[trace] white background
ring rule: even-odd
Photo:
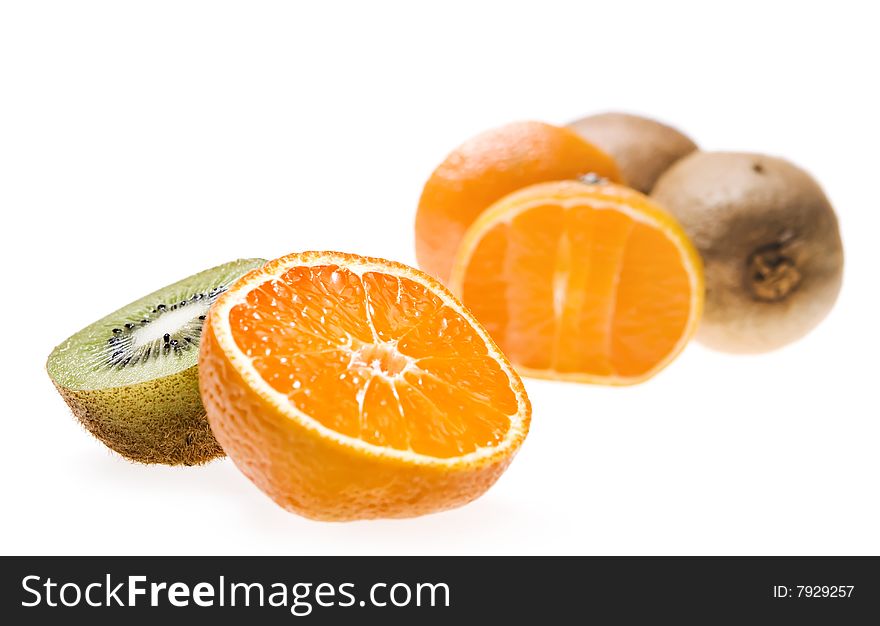
[[[28,2],[0,4],[0,213],[2,217],[2,421],[0,553],[272,554],[340,553],[789,554],[880,554],[880,414],[878,404],[880,226],[876,17],[859,8],[871,3],[752,3],[600,2],[399,2]],[[763,357],[731,357],[693,345],[664,373],[642,386],[620,389],[526,381],[534,407],[532,433],[510,469],[484,497],[462,509],[412,520],[331,524],[308,521],[279,509],[225,460],[199,468],[144,467],[121,460],[88,436],[75,422],[43,369],[52,346],[90,322],[155,288],[235,257],[280,255],[303,249],[339,249],[414,262],[413,217],[422,183],[448,151],[479,130],[522,118],[560,122],[609,108],[643,112],[677,124],[709,149],[754,150],[787,156],[817,175],[839,210],[847,261],[844,290],[832,315],[804,341]]]

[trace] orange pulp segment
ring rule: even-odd
[[[701,312],[704,289],[701,262],[692,244],[672,217],[642,194],[618,185],[565,181],[535,185],[508,195],[485,212],[467,232],[457,254],[450,285],[483,324],[522,374],[547,378],[613,384],[630,384],[645,380],[670,363],[693,334]]]

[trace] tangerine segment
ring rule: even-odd
[[[674,358],[694,332],[701,309],[704,288],[700,258],[674,219],[640,193],[612,184],[589,185],[568,181],[535,185],[505,197],[481,216],[468,232],[456,258],[450,287],[488,328],[499,345],[521,372],[543,377],[627,385],[650,377]]]
[[[425,185],[419,204],[416,220],[416,251],[420,268],[444,281],[448,279],[455,253],[467,229],[485,209],[507,194],[535,183],[578,178],[592,172],[613,181],[621,181],[617,166],[612,158],[571,130],[538,122],[518,122],[487,131],[471,139],[452,152],[434,172]]]
[[[392,262],[338,253],[301,253],[279,259],[239,280],[213,307],[207,321],[208,334],[200,355],[200,381],[209,421],[222,447],[247,476],[284,507],[311,517],[333,519],[414,515],[461,504],[483,493],[506,467],[527,433],[530,409],[521,380],[473,316],[443,287],[422,272]]]

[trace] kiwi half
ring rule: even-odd
[[[582,118],[569,124],[570,128],[614,158],[627,185],[645,194],[650,192],[658,178],[676,161],[697,149],[697,145],[687,136],[676,129],[653,119],[621,112],[606,112]]]
[[[59,392],[84,427],[107,446],[128,459],[145,463],[179,464],[190,465],[203,463],[223,454],[209,427],[199,394],[197,371],[198,348],[203,322],[210,306],[229,285],[248,271],[266,263],[261,259],[242,259],[206,270],[150,294],[114,312],[73,335],[54,349],[48,359],[47,371]]]
[[[822,189],[809,174],[786,160],[759,154],[724,152],[696,152],[674,164],[658,181],[651,195],[677,218],[703,257],[706,286],[705,310],[696,339],[711,347],[726,352],[753,353],[773,350],[803,337],[826,316],[833,306],[841,286],[844,257],[836,214]]]

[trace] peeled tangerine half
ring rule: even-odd
[[[636,191],[611,183],[585,184],[574,180],[533,185],[503,197],[483,213],[467,231],[455,259],[449,286],[487,329],[521,374],[544,378],[620,385],[640,382],[656,374],[678,354],[695,331],[702,308],[704,285],[700,257],[677,222],[664,210]]]
[[[240,278],[213,306],[206,321],[199,359],[200,388],[212,430],[223,448],[244,474],[281,506],[310,518],[330,520],[413,516],[462,505],[484,493],[507,467],[528,432],[531,408],[520,378],[478,322],[445,287],[424,273],[398,263],[336,252],[308,252],[282,257]]]

